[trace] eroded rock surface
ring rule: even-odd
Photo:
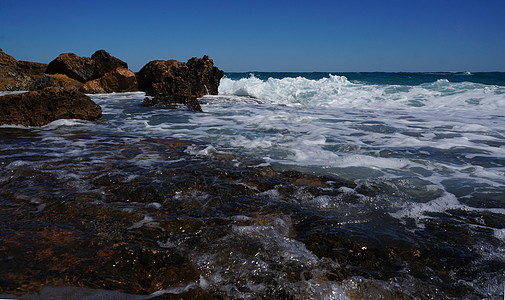
[[[42,126],[59,119],[76,119],[93,120],[101,117],[102,111],[100,107],[87,96],[80,92],[75,90],[69,90],[62,88],[46,88],[46,89],[19,94],[8,95],[0,97],[0,124],[20,125],[29,126]]]
[[[24,61],[18,61],[10,55],[5,53],[0,48],[0,91],[17,91],[28,90],[30,86],[35,80],[39,76],[43,74],[48,64]]]
[[[218,93],[219,80],[224,76],[224,72],[215,67],[212,60],[206,55],[202,58],[192,58],[185,63],[174,60],[165,61],[161,60],[152,61],[147,64],[138,72],[137,77],[139,84],[139,90],[146,92],[146,94],[154,97],[145,103],[150,105],[161,104],[169,105],[180,104],[185,104],[197,111],[201,111],[201,107],[196,99],[207,94],[214,95]]]

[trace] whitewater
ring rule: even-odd
[[[505,75],[498,73],[228,73],[221,81],[218,95],[208,95],[199,99],[204,113],[196,113],[182,107],[176,110],[141,106],[145,93],[98,94],[89,96],[104,110],[100,121],[59,120],[40,128],[0,126],[0,184],[3,197],[32,204],[35,211],[43,213],[56,197],[75,201],[84,197],[95,205],[108,205],[113,209],[137,213],[142,217],[124,227],[125,232],[160,232],[159,237],[149,237],[157,251],[179,251],[198,272],[197,280],[161,287],[149,296],[181,294],[198,288],[229,299],[251,299],[265,297],[297,299],[397,298],[401,299],[480,298],[496,299],[503,296],[505,275]],[[211,178],[202,171],[207,168],[219,174],[245,174],[251,170],[270,168],[276,172],[296,172],[325,179],[316,185],[300,179],[293,187],[286,183],[272,183],[272,187],[264,190],[251,183],[253,179],[234,177],[233,185],[249,190],[246,194],[225,189],[239,209],[224,205]],[[172,190],[167,169],[188,169],[204,187]],[[175,214],[202,224],[194,233],[170,231],[163,226],[167,214]],[[123,202],[119,185],[115,191],[100,180],[110,177],[134,192],[137,198]],[[169,154],[169,144],[182,147],[179,155]],[[157,198],[140,185],[148,186],[164,195]],[[245,241],[252,244],[251,249],[239,246]],[[48,191],[51,196],[43,197],[39,193]],[[200,212],[186,210],[188,205]]]

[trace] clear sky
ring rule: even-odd
[[[171,1],[128,0],[118,1],[0,0],[0,48],[17,59],[48,63],[60,53],[72,52],[82,56],[90,56],[95,50],[102,49],[127,62],[133,71],[137,71],[152,59],[175,59],[183,61],[195,56],[209,55],[218,67],[226,71],[427,71],[505,71],[505,0],[407,0],[339,1],[335,0],[287,1],[239,0],[195,1],[191,0]]]

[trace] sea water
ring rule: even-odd
[[[40,191],[52,184],[39,175],[22,175],[34,169],[67,189],[54,189],[52,197],[65,197],[69,190],[99,203],[109,196],[94,184],[95,177],[115,173],[126,184],[134,184],[144,176],[151,184],[163,186],[163,169],[190,163],[188,157],[166,157],[160,139],[185,140],[184,154],[202,160],[229,156],[237,168],[252,159],[258,168],[268,166],[277,171],[291,170],[346,182],[349,186],[315,194],[303,185],[287,192],[281,186],[259,193],[257,197],[267,203],[276,203],[280,209],[261,222],[249,212],[223,217],[230,225],[226,234],[201,248],[185,246],[188,236],[178,235],[157,242],[161,249],[184,248],[192,264],[201,272],[200,280],[181,286],[166,286],[155,294],[178,293],[197,287],[212,290],[224,297],[248,299],[278,295],[295,298],[345,299],[349,297],[478,298],[495,298],[503,295],[505,273],[505,75],[501,73],[230,73],[221,80],[218,95],[201,97],[203,114],[181,108],[176,110],[140,106],[144,93],[89,95],[104,111],[100,121],[59,120],[40,128],[5,126],[0,127],[0,182],[10,194],[17,185],[16,198],[33,203],[42,211],[48,200],[40,197]],[[206,207],[214,205],[207,190],[172,194],[173,201],[191,202]],[[128,231],[145,227],[161,228],[155,215],[146,213],[145,218],[129,225]],[[230,245],[249,239],[255,240],[258,252],[252,253]],[[121,159],[111,150],[120,145],[140,144],[144,145],[127,155],[122,149]],[[281,265],[291,265],[302,273],[292,280]],[[142,211],[139,205],[122,203],[118,208]],[[148,202],[149,209],[162,209],[164,203]],[[395,264],[393,273],[387,268],[393,259]],[[25,181],[14,181],[20,176],[27,176]],[[360,260],[369,262],[365,268]],[[318,245],[326,245],[323,252]]]

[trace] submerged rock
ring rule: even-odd
[[[207,94],[217,94],[220,80],[224,75],[224,72],[215,67],[212,60],[206,55],[202,58],[192,58],[185,63],[174,60],[163,61],[159,60],[152,61],[147,64],[138,72],[137,77],[139,84],[139,90],[146,92],[146,94],[154,97],[143,103],[148,105],[163,104],[167,105],[184,104],[197,111],[201,111],[201,107],[196,99]]]
[[[101,117],[102,112],[100,107],[87,96],[80,92],[75,90],[67,90],[63,88],[47,88],[42,90],[19,94],[9,95],[0,97],[0,124],[20,125],[29,126],[42,126],[58,119],[76,119],[93,120]]]
[[[44,73],[44,72],[48,64],[24,61],[18,61],[10,55],[5,53],[0,48],[0,90],[5,91],[28,90],[30,86],[35,80],[39,76]]]

